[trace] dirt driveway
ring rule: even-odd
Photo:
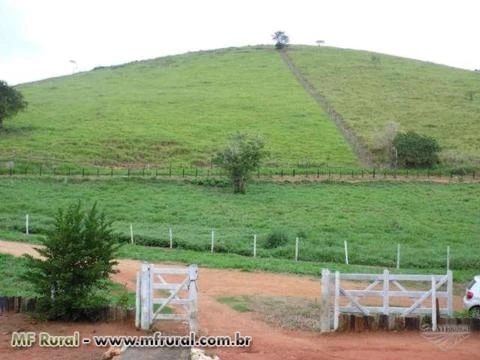
[[[468,358],[474,359],[479,357],[480,334],[473,334],[469,337],[448,351],[443,351],[419,333],[412,332],[390,333],[320,334],[311,332],[287,331],[273,327],[258,319],[252,312],[240,313],[216,301],[217,296],[255,295],[274,296],[300,296],[312,299],[320,299],[320,280],[308,277],[269,273],[201,268],[199,272],[199,321],[201,333],[211,335],[232,335],[237,331],[253,337],[253,346],[246,349],[231,349],[223,348],[212,350],[223,359],[266,359],[400,359],[433,359],[438,360]],[[76,329],[86,335],[94,332],[98,334],[135,334],[133,324],[106,323],[98,324],[45,323],[34,324],[20,315],[4,315],[0,320],[0,359],[96,359],[101,352],[99,349],[85,348],[72,352],[61,350],[35,348],[21,351],[10,348],[9,343],[10,338],[9,331],[14,331],[21,327],[34,331],[49,331],[56,334],[70,334]],[[112,279],[126,285],[129,289],[134,290],[136,274],[140,265],[140,261],[128,260],[119,260],[119,272]],[[30,244],[0,241],[0,252],[8,253],[18,256],[24,253],[35,253]],[[459,298],[454,302],[459,306]]]

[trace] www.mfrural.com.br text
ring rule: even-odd
[[[93,344],[98,347],[108,347],[112,346],[123,347],[123,346],[130,347],[250,347],[252,344],[252,337],[248,336],[242,336],[239,332],[235,332],[233,336],[201,336],[197,337],[193,332],[188,335],[182,336],[176,336],[164,335],[160,332],[156,332],[151,335],[139,336],[104,336],[82,337],[77,330],[72,335],[64,336],[52,335],[46,332],[13,332],[11,339],[11,347],[31,347],[36,344],[41,347],[78,347]]]

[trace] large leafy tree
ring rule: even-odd
[[[230,143],[221,151],[216,154],[215,158],[215,162],[227,171],[232,181],[234,193],[246,193],[246,184],[252,171],[258,168],[262,159],[267,154],[264,150],[264,142],[262,138],[257,135],[251,135],[239,132],[232,135]]]
[[[12,117],[20,111],[26,109],[27,103],[24,99],[22,94],[14,88],[9,86],[5,81],[0,80],[0,129],[4,128],[3,127],[3,122],[5,118]]]
[[[109,301],[100,295],[107,284],[106,280],[110,274],[115,273],[114,267],[117,263],[114,259],[116,251],[119,247],[111,228],[111,222],[107,221],[104,213],[99,213],[95,205],[88,211],[83,211],[79,202],[70,206],[65,210],[60,209],[55,219],[54,228],[42,242],[43,247],[36,248],[41,258],[35,258],[29,255],[25,255],[28,261],[27,270],[24,277],[33,284],[36,291],[40,296],[37,310],[40,316],[50,319],[70,319],[95,318],[99,308]]]

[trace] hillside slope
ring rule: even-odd
[[[148,164],[165,165],[169,163],[199,166],[209,165],[212,154],[226,142],[229,134],[237,130],[247,130],[261,134],[265,137],[270,155],[269,163],[286,165],[303,161],[313,161],[319,164],[349,166],[357,164],[356,157],[346,141],[314,101],[297,82],[274,49],[262,47],[247,47],[186,54],[98,69],[93,71],[19,86],[29,103],[28,111],[6,122],[8,132],[0,137],[0,159],[13,158],[40,162],[46,159],[75,163],[126,166],[141,166]]]
[[[327,98],[330,103],[344,118],[346,123],[369,148],[373,150],[375,135],[391,121],[399,123],[402,130],[412,130],[435,137],[443,148],[441,157],[449,163],[460,162],[480,164],[480,73],[443,66],[425,62],[362,51],[324,47],[302,46],[293,46],[288,49],[289,56],[301,72],[319,93]]]

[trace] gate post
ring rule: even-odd
[[[141,311],[141,320],[140,318],[141,325],[141,329],[145,330],[149,330],[152,322],[152,294],[151,269],[151,265],[147,263],[142,264],[142,269],[140,277]]]
[[[136,280],[136,294],[135,321],[135,325],[137,329],[140,328],[141,324],[141,293],[140,295],[141,287],[141,273],[137,271]]]
[[[322,301],[321,302],[322,307],[321,332],[327,332],[331,330],[331,325],[330,298],[329,287],[330,283],[330,271],[327,269],[322,269],[321,276],[321,288],[322,292],[321,297]]]
[[[189,322],[190,332],[196,333],[197,329],[197,283],[196,283],[198,275],[198,270],[197,265],[189,265],[189,283],[188,287],[190,303],[189,310],[190,314],[189,315]]]
[[[447,278],[448,276],[447,283],[447,302],[448,314],[450,317],[453,316],[453,278],[452,271],[448,269],[447,274]]]

